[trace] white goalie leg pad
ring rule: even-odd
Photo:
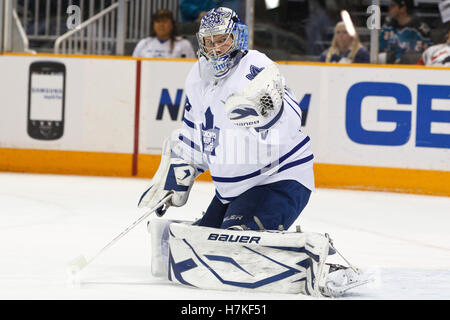
[[[169,280],[182,284],[205,289],[233,291],[252,291],[286,293],[300,293],[313,296],[322,296],[319,287],[319,282],[324,264],[329,252],[329,240],[323,235],[316,233],[282,232],[270,231],[244,231],[209,228],[177,223],[170,223],[167,228],[169,239],[168,268],[168,276]]]
[[[168,230],[169,220],[163,219],[151,219],[147,225],[148,230],[151,236],[151,271],[153,276],[158,277],[167,278],[168,270]]]
[[[192,222],[185,221],[181,221],[162,219],[158,219],[154,218],[149,221],[147,225],[147,229],[151,236],[151,269],[152,275],[156,277],[168,279],[169,248],[169,225],[173,223],[180,223],[191,224]]]

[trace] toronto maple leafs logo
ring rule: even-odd
[[[206,154],[209,162],[210,162],[210,156],[216,156],[215,150],[219,144],[219,137],[220,129],[214,126],[214,116],[212,113],[210,108],[208,108],[205,114],[205,122],[202,126],[202,138],[203,150]]]
[[[259,68],[253,65],[251,65],[250,68],[250,73],[247,75],[246,76],[247,79],[252,80],[262,71],[264,70],[264,67]]]

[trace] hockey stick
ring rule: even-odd
[[[168,201],[172,198],[172,193],[161,200],[157,205],[131,224],[121,233],[112,240],[92,257],[88,260],[83,254],[74,259],[69,263],[67,267],[67,271],[70,275],[74,276],[88,265],[93,262],[96,258],[113,245],[120,239],[140,223],[144,220],[151,214],[156,211],[160,207],[166,205]]]

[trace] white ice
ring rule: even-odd
[[[150,238],[144,221],[80,273],[77,283],[69,281],[66,271],[67,263],[81,254],[90,257],[145,212],[136,207],[139,196],[148,186],[149,180],[139,179],[0,173],[0,299],[157,299],[167,300],[228,299],[275,300],[312,299],[301,295],[211,291],[189,288],[152,277],[150,270]],[[330,234],[338,250],[354,265],[370,271],[375,277],[375,282],[355,290],[343,299],[450,299],[450,198],[375,192],[318,189],[296,223],[304,230]],[[207,207],[214,194],[212,183],[196,182],[186,207],[168,209],[167,218],[189,220],[197,219]]]

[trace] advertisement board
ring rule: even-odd
[[[135,60],[61,58],[43,57],[1,56],[0,61],[0,70],[2,70],[0,78],[0,148],[9,148],[99,152],[122,153],[133,153],[133,148],[136,75]]]
[[[127,58],[5,54],[0,57],[0,169],[10,171],[134,176],[151,178],[158,168],[163,140],[174,130],[181,127],[186,103],[185,80],[195,61],[187,59],[145,59]],[[310,136],[314,155],[314,170],[317,187],[334,187],[450,195],[450,80],[448,69],[412,66],[346,65],[292,62],[279,62],[280,69],[302,112],[302,130]]]
[[[296,91],[310,93],[311,97],[306,128],[311,136],[317,162],[321,163],[395,168],[408,168],[438,170],[450,170],[450,82],[449,71],[444,69],[392,68],[323,66],[283,66],[283,72]]]
[[[135,121],[136,60],[105,59],[32,55],[2,55],[0,59],[0,163],[0,170],[24,172],[129,176],[131,172]]]
[[[303,129],[311,138],[316,162],[321,163],[380,167],[440,170],[450,170],[450,77],[446,77],[448,70],[330,66],[286,65],[281,64],[280,68],[286,79],[287,84],[295,94],[303,113]],[[140,152],[152,154],[158,153],[165,137],[181,126],[186,98],[184,91],[184,81],[193,63],[161,63],[144,61],[143,65],[142,82]]]

